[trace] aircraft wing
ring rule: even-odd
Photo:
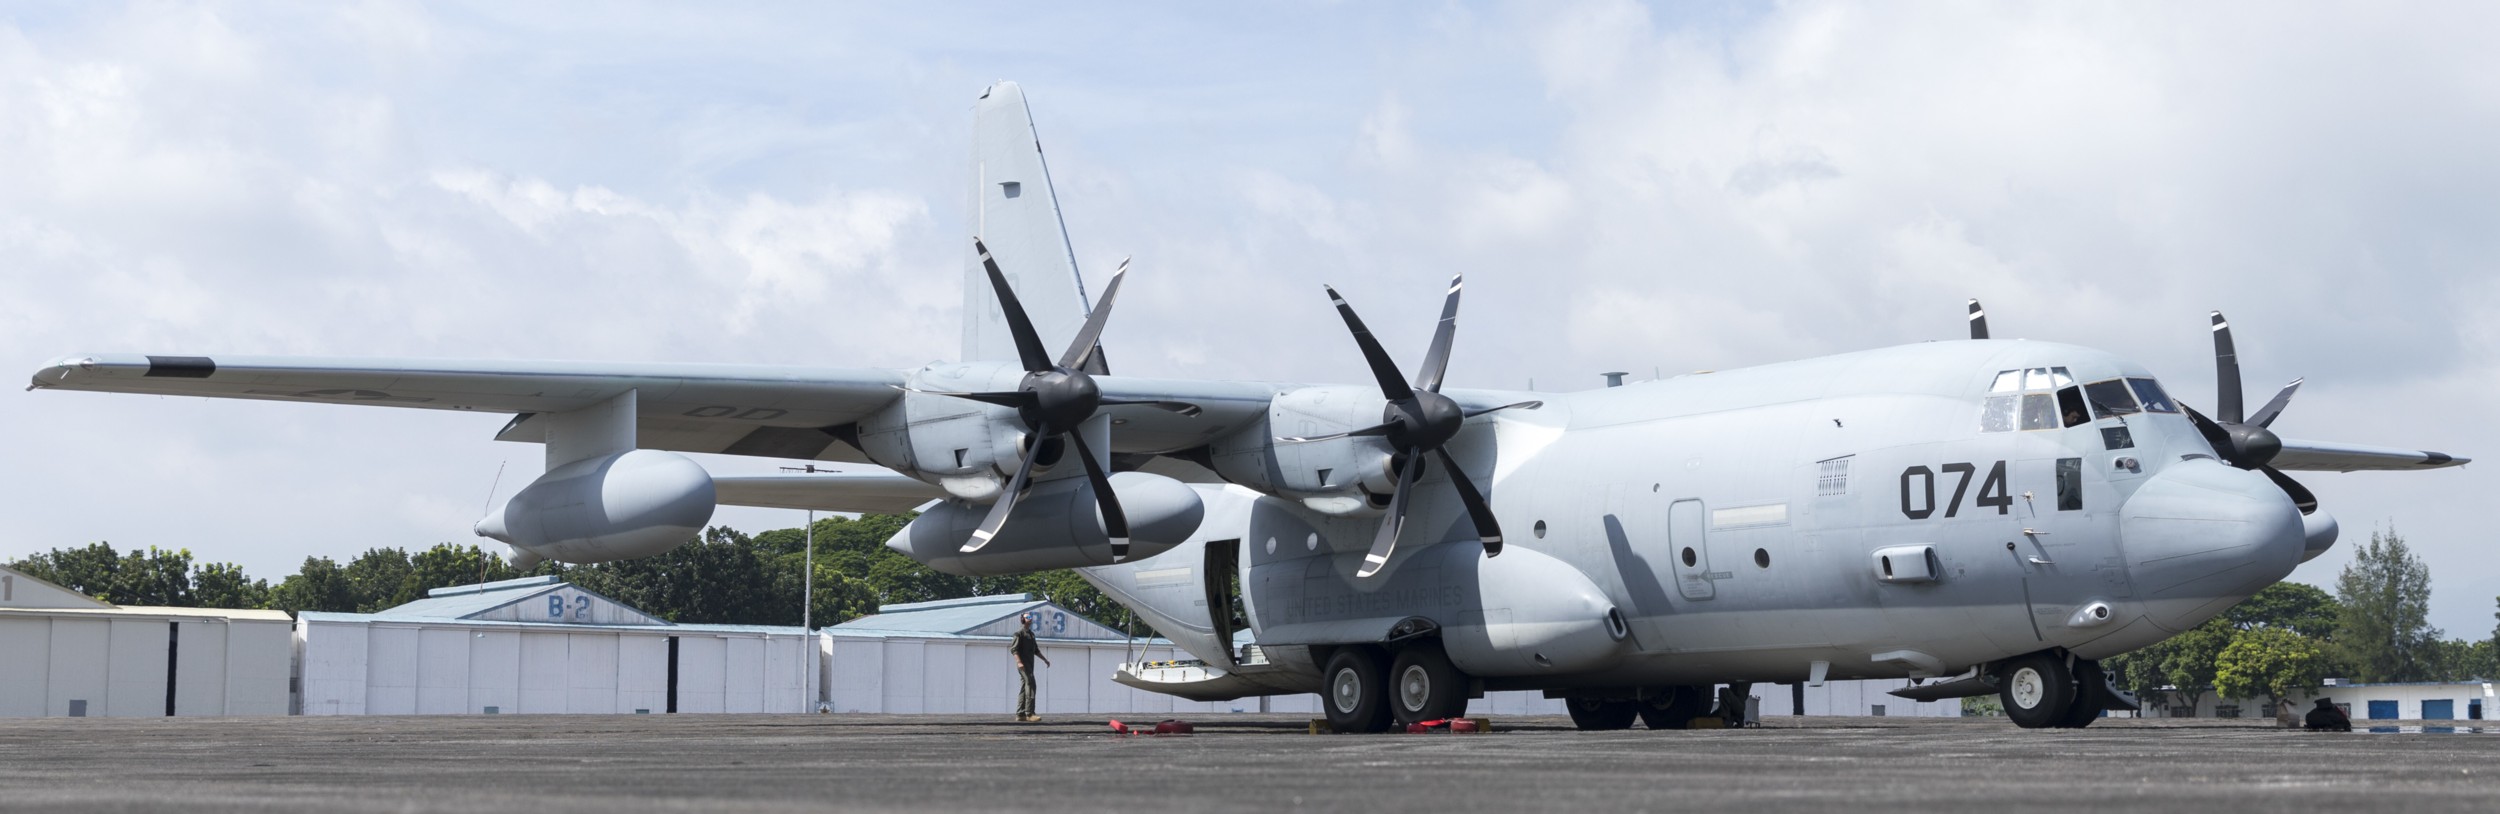
[[[846,512],[898,514],[911,511],[947,495],[941,488],[892,472],[846,472],[838,473],[713,477],[718,503],[725,505]]]
[[[818,429],[850,423],[897,399],[904,374],[894,370],[692,364],[527,362],[370,358],[153,356],[132,354],[95,354],[63,358],[36,372],[31,388],[523,414],[497,436],[507,440],[542,440],[529,416],[590,407],[630,389],[639,391],[638,445],[648,449],[810,459],[859,460],[857,452]]]
[[[2275,468],[2283,470],[2316,471],[2394,471],[2431,469],[2458,466],[2469,463],[2471,459],[2422,450],[2377,447],[2282,438],[2283,450],[2269,463]]]
[[[541,415],[590,407],[631,389],[638,391],[637,445],[645,449],[866,463],[865,457],[837,436],[844,427],[901,398],[907,371],[886,369],[663,363],[523,362],[372,358],[173,356],[129,354],[90,354],[62,358],[37,371],[29,388],[341,404],[517,414],[495,437],[505,441],[543,442]],[[1180,401],[1202,408],[1193,416],[1145,405],[1105,406],[1119,428],[1113,435],[1115,451],[1148,453],[1187,449],[1264,415],[1275,385],[1241,382],[1142,379],[1098,376],[1106,398]]]

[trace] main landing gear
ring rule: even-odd
[[[2103,710],[2113,707],[2107,688],[2107,680],[2097,662],[2042,652],[2007,660],[1997,669],[2000,700],[2007,717],[2022,728],[2083,728],[2099,718]]]
[[[1590,731],[1629,729],[1636,720],[1651,730],[1685,729],[1696,719],[1712,712],[1711,688],[1706,686],[1662,686],[1626,691],[1581,691],[1565,697],[1566,710],[1579,730]],[[1742,698],[1746,692],[1737,684],[1728,696],[1719,699],[1722,709]]]
[[[1342,646],[1330,657],[1323,672],[1323,708],[1328,722],[1338,732],[1369,733],[1386,731],[1392,724],[1405,724],[1463,716],[1473,683],[1452,665],[1436,641],[1427,639],[1406,644],[1392,656],[1370,646]]]

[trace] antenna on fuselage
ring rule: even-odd
[[[1607,372],[1600,374],[1606,380],[1606,386],[1610,388],[1623,386],[1625,378],[1630,373],[1621,371]]]
[[[1968,302],[1970,338],[1974,340],[1985,340],[1989,338],[1989,334],[1983,308],[1979,300],[1972,298]]]

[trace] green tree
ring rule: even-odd
[[[305,611],[356,612],[360,601],[343,568],[328,557],[308,557],[297,574],[285,578],[272,592],[272,606],[292,613]]]
[[[167,550],[149,546],[144,552],[135,550],[124,555],[115,575],[114,588],[106,600],[119,605],[169,607],[190,607],[195,605],[192,582],[192,556],[188,550]]]
[[[2160,673],[2188,707],[2195,707],[2216,682],[2218,656],[2239,633],[2226,619],[2216,617],[2168,641],[2160,663]]]
[[[108,542],[97,542],[75,549],[56,549],[12,563],[11,567],[35,577],[104,601],[109,601],[118,586],[118,573],[122,558]]]
[[[406,550],[395,547],[380,547],[369,549],[349,562],[344,569],[344,575],[356,598],[356,611],[368,613],[399,605],[411,600],[413,568]]]
[[[209,563],[198,567],[194,577],[194,595],[199,607],[225,609],[259,609],[271,607],[273,593],[265,580],[251,580],[239,566],[229,563]]]
[[[2332,636],[2338,623],[2339,604],[2333,596],[2316,586],[2294,582],[2282,582],[2267,587],[2226,611],[2223,616],[2238,630],[2248,630],[2264,627],[2280,627],[2313,638],[2323,639]]]
[[[2402,537],[2391,528],[2383,532],[2374,531],[2369,542],[2355,552],[2354,561],[2343,568],[2338,581],[2339,614],[2334,641],[2345,665],[2362,682],[2393,682],[2427,680],[2431,671],[2424,652],[2439,635],[2427,622],[2430,588],[2428,567],[2412,554]]]
[[[2226,698],[2245,698],[2265,695],[2279,707],[2320,684],[2326,661],[2325,649],[2315,640],[2284,628],[2264,627],[2241,632],[2216,656],[2216,690]]]
[[[433,589],[461,585],[470,585],[513,578],[519,575],[498,555],[486,552],[479,546],[441,543],[417,554],[410,560],[410,571],[403,591],[389,607],[423,598]]]

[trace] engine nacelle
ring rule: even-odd
[[[716,507],[714,484],[704,468],[684,456],[662,451],[632,450],[564,464],[544,474],[474,526],[476,534],[510,544],[526,554],[578,565],[662,554],[694,538],[706,526]]]
[[[948,500],[923,513],[888,541],[887,546],[939,571],[960,576],[991,576],[1110,564],[1113,558],[1090,485],[1084,479],[1068,478],[1032,486],[998,535],[979,551],[968,555],[960,551],[990,510],[990,505]],[[1192,486],[1170,478],[1141,472],[1120,472],[1108,476],[1131,526],[1130,559],[1139,559],[1163,553],[1189,538],[1205,517],[1205,506]]]
[[[959,500],[986,502],[994,499],[1021,458],[1026,432],[1011,410],[962,399],[924,393],[904,393],[903,397],[858,422],[860,447],[871,460],[887,468],[942,487]],[[959,392],[1011,391],[1022,382],[1024,370],[1004,363],[941,363],[914,370],[909,381],[914,389]]]
[[[1352,386],[1298,388],[1273,398],[1266,420],[1214,440],[1210,455],[1216,471],[1228,481],[1265,492],[1296,498],[1313,511],[1339,516],[1376,512],[1394,488],[1396,476],[1388,443],[1377,437],[1357,437],[1298,443],[1277,443],[1275,436],[1318,436],[1379,424],[1384,418],[1384,402],[1376,389]]]

